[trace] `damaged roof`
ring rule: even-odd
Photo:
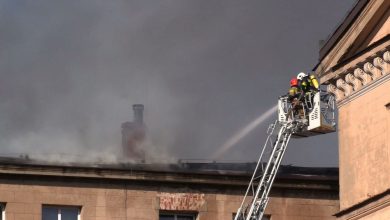
[[[99,178],[139,180],[166,180],[171,179],[184,180],[189,176],[202,179],[202,181],[220,183],[229,179],[240,180],[240,185],[247,182],[249,177],[253,174],[256,164],[255,162],[242,163],[210,162],[199,162],[179,161],[176,163],[126,163],[122,162],[114,163],[69,163],[49,162],[36,160],[25,157],[21,158],[7,157],[0,157],[0,174],[15,174],[32,175],[82,177],[89,178]],[[306,180],[338,182],[338,168],[330,167],[326,168],[322,167],[302,167],[287,165],[281,165],[277,175],[277,179],[282,180]]]

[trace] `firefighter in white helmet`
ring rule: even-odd
[[[319,84],[316,78],[313,74],[309,75],[303,72],[302,72],[297,75],[298,82],[298,86],[302,93],[300,100],[302,102],[304,106],[305,112],[309,111],[313,108],[314,104],[313,102],[314,100],[314,94],[319,91]]]
[[[298,85],[301,90],[305,93],[310,92],[317,92],[319,89],[319,85],[318,81],[315,76],[314,74],[309,75],[303,72],[300,72],[297,76],[298,81]]]

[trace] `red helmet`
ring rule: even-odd
[[[290,82],[290,86],[297,86],[298,85],[298,81],[296,77],[295,77],[291,79]]]

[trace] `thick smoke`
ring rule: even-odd
[[[317,62],[318,41],[325,38],[352,5],[353,0],[345,1],[233,1],[183,1],[179,0],[151,1],[104,0],[64,1],[39,0],[29,1],[0,0],[0,155],[30,154],[41,158],[83,160],[100,158],[106,161],[115,161],[121,150],[120,124],[132,119],[131,104],[141,103],[145,105],[145,121],[148,131],[146,146],[147,154],[151,159],[170,160],[177,158],[196,158],[207,159],[235,132],[275,104],[277,97],[287,91],[289,78],[297,72],[310,69]],[[299,153],[287,152],[287,163],[318,165],[337,165],[337,149],[334,135],[321,138],[323,145],[311,148],[311,141],[298,143]],[[266,124],[225,154],[224,160],[252,161],[256,159],[256,152],[264,139]],[[316,160],[326,153],[333,159]],[[302,161],[302,151],[308,155],[309,161]]]

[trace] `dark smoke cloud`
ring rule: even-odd
[[[254,1],[185,1],[177,0],[155,1],[96,0],[76,1],[60,1],[40,0],[28,1],[0,0],[0,140],[1,154],[11,154],[28,153],[42,156],[54,154],[79,155],[84,158],[93,155],[102,155],[110,161],[120,154],[120,123],[132,119],[131,104],[145,103],[145,121],[149,131],[147,150],[150,157],[173,158],[196,158],[207,159],[235,132],[275,104],[278,96],[287,91],[289,78],[299,71],[308,71],[317,63],[318,41],[325,38],[351,7],[354,1]],[[335,134],[313,139],[293,141],[287,153],[286,163],[317,166],[337,165],[337,144]],[[253,161],[263,141],[267,121],[220,159],[230,160]]]

